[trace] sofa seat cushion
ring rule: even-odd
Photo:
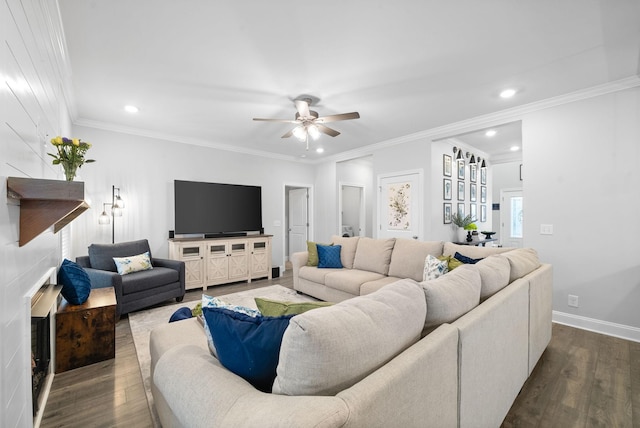
[[[389,285],[374,293],[350,299],[329,307],[313,310],[293,317],[283,337],[276,377],[273,387],[273,393],[288,395],[334,395],[360,381],[417,341],[423,326],[426,313],[424,293],[417,283],[407,278]]]
[[[512,282],[527,275],[536,269],[541,266],[537,253],[533,248],[520,248],[504,253],[503,256],[508,259],[511,268],[510,275],[510,282]]]
[[[342,237],[335,235],[331,237],[331,243],[334,245],[341,245],[341,250],[340,255],[342,266],[351,270],[354,266],[354,260],[358,243],[360,238],[358,237]]]
[[[383,239],[374,239],[366,237],[361,237],[358,242],[358,246],[356,252],[353,267],[357,269],[378,273],[382,275],[387,275],[389,271],[389,266],[391,261],[391,257],[395,242],[395,238]]]
[[[122,276],[122,283],[123,295],[131,294],[167,285],[179,281],[179,272],[173,269],[161,267],[154,267],[153,269],[144,271],[137,272]]]
[[[384,275],[380,275],[379,273],[371,272],[365,270],[353,269],[346,269],[336,272],[332,272],[324,278],[324,283],[327,287],[342,291],[358,296],[360,295],[360,288],[365,282],[374,281],[377,279],[384,278]]]
[[[91,244],[88,248],[88,252],[91,268],[101,270],[117,272],[116,264],[113,259],[115,257],[126,257],[133,256],[149,252],[150,259],[152,257],[149,246],[148,241],[145,239],[141,240],[112,244]]]
[[[510,267],[508,259],[500,255],[492,255],[482,260],[475,264],[479,271],[481,279],[481,290],[480,297],[481,301],[486,299],[500,290],[510,283]]]
[[[380,289],[385,286],[398,281],[405,278],[401,278],[389,276],[386,276],[379,279],[363,283],[360,288],[360,295],[365,295],[370,294]]]
[[[423,270],[426,256],[429,254],[436,257],[442,254],[444,242],[440,241],[422,241],[397,238],[394,245],[389,268],[388,275],[400,278],[410,278],[418,282],[423,281]]]
[[[299,270],[299,278],[305,279],[309,281],[324,285],[326,276],[331,273],[340,271],[343,269],[337,269],[325,268],[321,269],[316,267],[306,266],[302,266]]]
[[[325,286],[350,293],[357,296],[361,294],[360,291],[361,285],[366,282],[382,279],[385,276],[378,273],[355,269],[348,269],[344,270],[340,270],[329,274],[325,277]]]
[[[444,323],[450,323],[477,306],[480,302],[481,278],[477,267],[469,265],[464,265],[436,279],[422,282],[427,305],[427,313],[424,327],[426,332]]]
[[[444,242],[443,255],[453,257],[457,251],[460,254],[473,259],[479,259],[487,257],[494,254],[499,254],[513,250],[513,248],[505,247],[487,247],[468,245],[461,245],[450,242]]]

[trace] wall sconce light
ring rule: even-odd
[[[464,156],[462,152],[462,149],[460,149],[454,146],[453,148],[453,152],[455,157],[456,162],[458,160],[464,160]]]
[[[476,164],[476,159],[474,154],[469,152],[466,152],[466,157],[469,158],[470,156],[469,164]]]
[[[122,208],[124,208],[124,200],[120,196],[120,188],[115,188],[115,186],[112,186],[112,203],[103,203],[103,211],[98,220],[99,224],[104,225],[111,223],[112,227],[112,243],[115,243],[115,217],[119,217],[122,216]],[[111,206],[110,213],[111,214],[107,214],[106,206]],[[113,216],[113,221],[109,218]]]
[[[486,166],[485,159],[483,158],[480,163],[480,168],[486,168]]]

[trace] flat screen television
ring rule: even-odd
[[[261,201],[261,186],[255,186],[214,183],[174,180],[175,234],[201,234],[207,237],[241,235],[250,232],[263,232]]]

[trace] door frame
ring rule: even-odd
[[[308,240],[313,241],[314,239],[314,211],[313,206],[314,196],[314,188],[312,184],[293,183],[285,182],[282,188],[283,196],[281,222],[283,229],[282,254],[283,266],[281,266],[281,271],[286,272],[286,261],[288,261],[288,243],[289,239],[288,212],[287,213],[288,205],[288,188],[306,188],[308,192],[308,213],[307,211],[309,225],[308,230]]]
[[[366,236],[366,228],[365,197],[366,199],[365,190],[365,185],[360,183],[342,182],[342,181],[338,183],[338,211],[339,215],[338,222],[338,236],[342,236],[342,215],[343,209],[342,205],[343,195],[343,186],[355,187],[361,189],[359,221],[360,223],[360,231],[358,236]]]

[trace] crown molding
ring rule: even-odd
[[[295,161],[305,163],[310,162],[304,159],[300,159],[294,156],[276,154],[269,152],[250,149],[226,144],[216,143],[206,140],[174,135],[137,128],[131,127],[124,127],[119,125],[98,121],[83,119],[79,119],[72,122],[77,126],[84,126],[103,130],[156,139],[181,144],[186,144],[227,151],[242,154],[288,161]]]
[[[538,111],[623,90],[629,89],[640,86],[640,74],[626,78],[539,101],[456,122],[427,130],[372,144],[362,148],[338,154],[317,162],[336,161],[341,161],[373,154],[374,151],[405,143],[423,140],[434,140],[447,138],[451,136],[474,131],[480,129],[520,120],[526,115]]]

